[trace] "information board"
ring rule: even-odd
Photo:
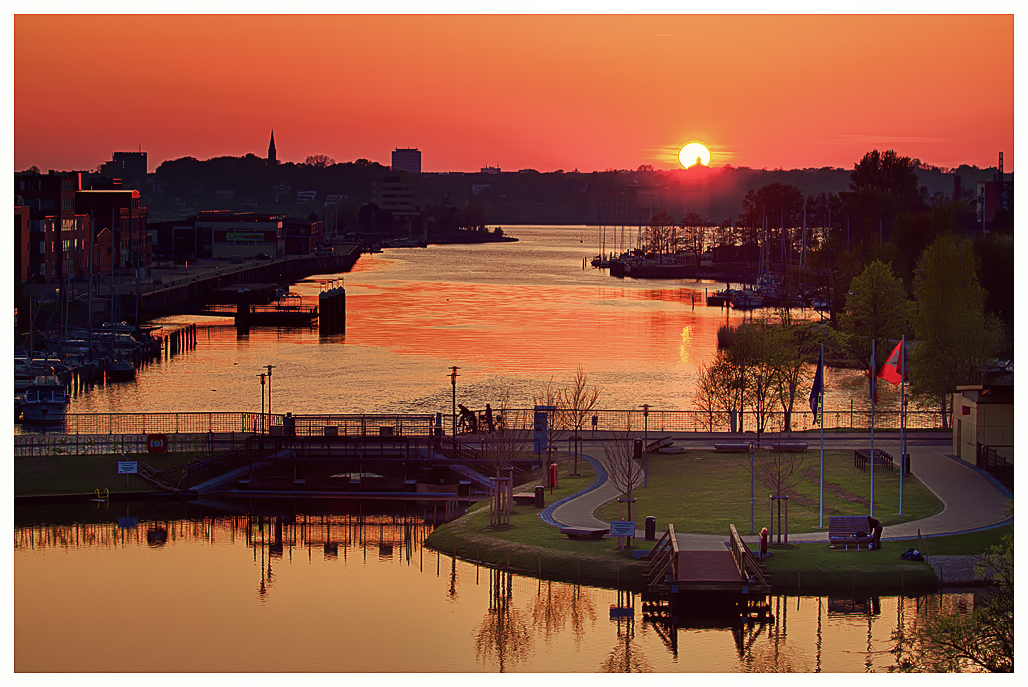
[[[118,474],[134,474],[138,473],[138,461],[118,461]]]
[[[627,537],[635,536],[636,527],[634,521],[614,521],[610,523],[610,536]]]

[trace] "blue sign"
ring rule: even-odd
[[[128,529],[132,529],[137,527],[138,521],[137,517],[123,516],[118,518],[118,524],[119,528]]]
[[[547,443],[548,411],[555,410],[555,406],[546,406],[536,405],[534,409],[534,453],[541,454]]]
[[[138,471],[138,461],[118,461],[118,474],[136,474]]]
[[[610,523],[610,535],[620,537],[630,537],[635,536],[636,527],[634,521],[614,521]]]

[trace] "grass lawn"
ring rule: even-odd
[[[138,475],[118,475],[117,464],[122,457],[116,455],[103,454],[99,455],[59,455],[14,457],[14,496],[29,496],[75,494],[92,494],[98,488],[102,494],[106,488],[112,493],[121,492],[160,491]],[[169,453],[159,454],[129,454],[124,459],[142,461],[160,470],[196,460],[198,456],[194,453]]]
[[[734,524],[742,533],[748,533],[750,517],[750,454],[724,454],[711,451],[687,451],[681,454],[651,454],[649,458],[649,486],[637,489],[632,495],[637,498],[637,523],[649,515],[656,518],[658,532],[665,530],[669,522],[674,524],[677,532],[727,534],[729,524]],[[818,529],[820,453],[812,451],[805,456],[804,480],[789,492],[789,533],[794,534],[827,530],[829,515],[866,515],[869,507],[870,471],[862,472],[853,466],[853,452],[844,450],[825,451],[824,528]],[[899,472],[890,472],[879,467],[875,470],[875,515],[886,526],[923,518],[941,512],[943,505],[916,477],[910,476],[904,480],[904,516],[899,515]],[[770,516],[769,488],[754,480],[754,526],[757,531],[768,524]],[[595,516],[604,521],[616,519],[617,501],[603,505]]]
[[[560,533],[558,528],[548,525],[538,517],[539,511],[533,506],[514,505],[510,526],[490,527],[489,502],[479,502],[466,516],[438,528],[426,539],[426,545],[447,554],[454,554],[466,560],[481,561],[504,568],[545,577],[570,581],[585,580],[592,584],[616,586],[619,578],[624,585],[640,584],[643,565],[625,552],[618,552],[616,540],[606,539],[595,541],[573,540]],[[550,505],[567,496],[589,487],[595,481],[595,473],[586,462],[582,477],[560,476],[559,488],[546,492],[546,506]],[[517,488],[517,492],[531,492],[538,481],[538,471],[526,474],[527,484]]]
[[[615,540],[572,541],[539,519],[534,507],[515,506],[509,527],[490,528],[487,503],[475,506],[468,515],[437,529],[425,543],[432,548],[467,559],[531,574],[601,585],[640,585],[643,564],[616,550]],[[639,501],[638,521],[650,514],[658,518],[658,535],[671,520],[678,531],[728,535],[728,524],[749,525],[749,458],[699,451],[676,455],[654,455],[650,461],[650,487],[634,492]],[[884,542],[878,551],[849,551],[832,549],[825,544],[793,544],[774,547],[765,561],[776,591],[798,593],[869,591],[893,593],[931,589],[938,583],[934,572],[928,563],[904,561],[900,555],[917,542]],[[828,514],[863,514],[867,512],[866,492],[870,490],[870,475],[852,466],[852,451],[826,451],[826,524]],[[898,475],[876,469],[876,512],[885,525],[926,517],[942,510],[942,504],[914,477],[904,483],[904,518],[895,515],[898,505]],[[1012,526],[971,534],[936,537],[926,540],[923,551],[935,555],[978,555],[999,543]],[[799,485],[790,501],[790,532],[816,531],[818,486],[816,479],[820,454],[814,454],[807,469],[815,471],[814,478]],[[561,488],[547,495],[547,505],[593,484],[592,470],[587,466],[584,478],[560,478]],[[615,501],[600,508],[596,516],[602,520],[616,519],[617,505]],[[765,526],[769,513],[762,507],[756,511],[756,527]],[[648,549],[653,543],[638,540],[637,549]],[[531,482],[517,491],[531,491]]]

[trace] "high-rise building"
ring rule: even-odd
[[[128,177],[141,180],[146,178],[147,172],[147,153],[140,151],[138,152],[117,152],[113,153],[112,158],[113,162],[121,165]]]
[[[385,176],[381,182],[372,182],[372,201],[381,208],[390,211],[395,218],[415,216],[421,209],[415,205],[414,188],[409,182],[402,181],[400,176],[394,174]]]
[[[392,152],[391,165],[391,170],[395,172],[402,171],[414,174],[421,174],[421,151],[416,148],[397,148]]]

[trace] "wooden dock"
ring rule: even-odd
[[[772,588],[764,566],[760,564],[739,535],[734,525],[730,525],[729,546],[723,551],[692,551],[679,549],[672,524],[650,552],[645,577],[647,590],[644,594],[644,614],[675,618],[682,617],[694,612],[731,611],[746,615],[764,616],[768,611],[766,600]]]

